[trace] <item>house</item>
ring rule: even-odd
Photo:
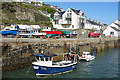
[[[34,4],[37,6],[43,6],[44,2],[42,1],[31,1],[36,3]]]
[[[53,16],[52,23],[53,23],[53,27],[58,29],[61,30],[73,30],[80,29],[84,29],[85,25],[84,25],[86,21],[86,17],[84,12],[83,14],[81,10],[71,9],[73,8],[68,8],[67,11],[63,11],[55,12]]]
[[[103,32],[107,27],[108,25],[105,23],[104,24],[103,22],[102,27]]]
[[[64,10],[61,8],[57,8],[55,9],[59,12],[63,12]]]
[[[95,23],[95,20],[91,21],[90,17],[89,20],[86,20],[85,27],[85,29],[92,29],[96,31],[100,31],[102,29],[102,25],[100,24],[101,23],[96,21]]]
[[[105,33],[105,36],[114,37],[120,37],[120,20],[116,20],[116,21],[109,25],[103,32],[104,35]]]

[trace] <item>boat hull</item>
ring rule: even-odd
[[[36,73],[36,76],[40,76],[53,75],[64,73],[69,72],[77,68],[77,63],[75,64],[73,64],[69,66],[63,67],[52,67],[44,66],[32,65]]]
[[[46,33],[34,33],[33,36],[46,36]]]
[[[90,58],[81,58],[80,56],[79,60],[88,61],[94,60],[96,58],[93,56]]]
[[[0,34],[5,35],[16,35],[18,31],[19,30],[7,30],[5,31],[0,31]]]

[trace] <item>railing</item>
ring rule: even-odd
[[[64,22],[61,24],[71,24],[71,20],[70,22]]]

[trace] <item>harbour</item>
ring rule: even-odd
[[[2,75],[3,80],[5,78],[112,78],[110,79],[114,78],[118,78],[118,53],[120,50],[120,48],[116,48],[112,49],[100,52],[95,55],[96,57],[97,58],[92,61],[88,62],[80,61],[78,61],[78,68],[69,73],[52,76],[42,77],[36,77],[35,75],[34,68],[33,70],[32,66],[27,74],[26,73],[28,70],[29,66],[26,67],[22,69],[10,71],[6,71],[2,73],[3,77]]]
[[[119,3],[115,2],[111,3],[91,2],[93,3],[71,2],[47,2],[36,0],[14,0],[6,1],[8,0],[3,0],[1,7],[1,11],[2,17],[1,15],[0,34],[0,54],[1,52],[0,59],[0,68],[1,74],[0,78],[5,79],[10,79],[8,78],[15,79],[21,78],[25,79],[54,79],[58,78],[63,79],[71,79],[75,78],[77,79],[91,78],[99,79],[97,78],[106,79],[119,79],[119,59],[118,57],[120,49],[120,19],[114,14],[119,14],[118,11],[119,7]]]

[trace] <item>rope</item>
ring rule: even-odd
[[[32,65],[31,64],[28,70],[27,69],[26,75],[27,75]]]

